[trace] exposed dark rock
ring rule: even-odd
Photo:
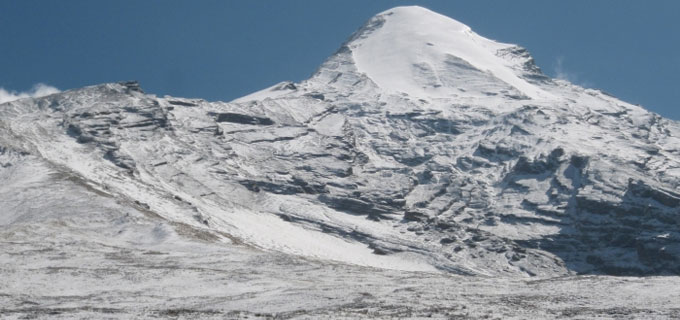
[[[319,93],[308,93],[310,94],[306,94],[306,96],[319,100],[325,100],[325,96],[323,94]]]
[[[334,196],[322,194],[318,198],[318,200],[339,211],[357,215],[364,215],[374,220],[386,219],[389,215],[394,213],[390,207],[380,206],[368,201],[346,197]]]
[[[198,106],[197,104],[189,102],[182,101],[176,100],[168,100],[168,103],[179,106],[192,107]]]
[[[257,125],[271,125],[275,123],[272,120],[268,118],[242,114],[236,113],[213,113],[212,115],[216,117],[216,122],[226,122],[242,124]]]
[[[139,83],[136,81],[125,81],[123,82],[119,82],[120,86],[121,84],[125,89],[127,94],[128,93],[133,92],[144,93],[144,92],[141,88]]]
[[[669,207],[675,208],[680,206],[680,194],[668,191],[655,189],[645,184],[641,181],[630,181],[628,187],[628,191],[632,194],[636,196],[645,198],[649,198],[653,199],[662,204]]]
[[[291,194],[305,193],[304,189],[300,186],[291,184],[277,183],[270,182],[266,181],[250,180],[240,180],[239,183],[251,191],[258,192],[263,191],[278,194],[293,195]]]
[[[110,161],[117,166],[121,168],[129,170],[133,170],[136,166],[134,160],[128,156],[124,155],[120,153],[116,150],[108,150],[104,155],[104,159]]]

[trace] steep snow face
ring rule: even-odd
[[[350,38],[310,79],[299,83],[284,82],[229,103],[156,96],[144,93],[136,82],[96,85],[38,99],[28,99],[0,105],[0,187],[0,201],[17,211],[3,216],[0,223],[11,225],[37,217],[47,207],[74,208],[74,213],[117,205],[161,219],[218,242],[243,242],[262,249],[376,267],[424,271],[441,270],[462,274],[552,276],[572,273],[643,274],[680,274],[680,125],[596,90],[586,89],[542,75],[525,49],[481,38],[459,23],[419,7],[401,7],[379,14]],[[91,207],[74,201],[25,208],[26,199],[13,199],[12,189],[62,177],[104,197]],[[55,188],[49,201],[60,201]]]
[[[357,32],[347,45],[352,52],[358,71],[364,73],[381,88],[393,93],[405,93],[423,98],[452,98],[467,91],[482,92],[504,92],[510,95],[520,95],[534,99],[547,98],[552,96],[519,76],[512,70],[514,63],[499,56],[500,53],[512,50],[515,46],[496,42],[477,35],[467,26],[459,22],[421,7],[399,7],[384,12],[374,17],[361,29]]]

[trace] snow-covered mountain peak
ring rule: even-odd
[[[350,38],[337,54],[328,60],[336,62],[330,66],[351,65],[357,73],[366,77],[383,90],[393,93],[405,93],[411,96],[422,98],[449,98],[490,93],[537,99],[553,97],[524,78],[525,73],[541,73],[533,65],[530,57],[525,50],[514,45],[501,43],[479,36],[463,23],[418,6],[396,8],[385,11],[372,18]]]
[[[375,16],[388,16],[391,20],[400,22],[401,23],[422,23],[427,21],[446,24],[450,27],[456,28],[461,32],[470,32],[472,28],[458,21],[423,7],[415,5],[411,6],[399,6],[383,11]]]
[[[67,179],[103,198],[92,202],[115,199],[128,208],[172,222],[180,229],[210,235],[209,239],[236,239],[249,245],[294,254],[371,266],[411,270],[444,270],[457,273],[554,276],[571,272],[621,274],[680,274],[680,125],[598,91],[548,79],[535,67],[525,49],[480,37],[461,23],[419,7],[398,7],[375,16],[332,55],[308,81],[282,83],[228,103],[145,94],[134,81],[81,88],[42,98],[17,100],[0,106],[0,203],[16,203],[14,216],[38,217],[30,196],[13,196],[30,180],[37,167],[45,168],[45,186]],[[49,189],[55,203],[44,202],[46,208],[70,208],[61,189]]]

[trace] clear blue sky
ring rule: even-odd
[[[335,51],[344,40],[374,14],[398,5],[418,4],[461,21],[483,36],[500,41],[519,44],[529,49],[544,72],[552,76],[560,74],[579,84],[604,90],[631,103],[640,104],[653,111],[674,119],[680,118],[680,1],[577,0],[563,1],[530,0],[498,1],[420,1],[312,0],[266,1],[250,0],[152,1],[121,0],[111,1],[74,0],[64,1],[0,0],[0,87],[23,92],[39,81],[65,90],[100,83],[132,79],[140,81],[143,88],[150,93],[227,101],[285,80],[298,81],[307,78],[324,59]]]

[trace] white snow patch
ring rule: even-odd
[[[521,79],[512,70],[510,63],[494,54],[499,50],[514,46],[496,42],[477,35],[467,26],[457,21],[424,8],[423,7],[399,7],[381,13],[376,17],[385,19],[384,24],[364,38],[357,39],[350,44],[358,70],[363,72],[382,88],[394,92],[402,92],[417,96],[428,97],[451,97],[452,90],[438,83],[445,75],[437,74],[442,63],[452,56],[463,60],[481,72],[488,73],[534,99],[546,98],[552,95]]]

